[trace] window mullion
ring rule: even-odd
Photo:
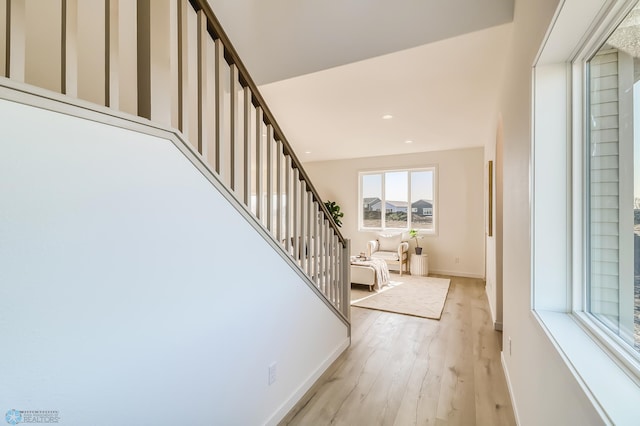
[[[412,218],[413,214],[412,205],[412,193],[411,191],[412,187],[411,182],[412,172],[408,170],[407,187],[407,195],[408,193],[407,200],[407,229],[412,229]]]
[[[584,284],[589,274],[588,264],[589,254],[589,249],[586,244],[588,239],[583,237],[589,233],[589,187],[585,184],[589,178],[589,150],[583,148],[583,141],[588,134],[585,119],[589,100],[588,85],[588,68],[580,61],[573,65],[573,70],[571,84],[571,93],[573,104],[581,107],[572,109],[572,159],[571,184],[568,188],[572,201],[571,221],[572,225],[570,237],[572,242],[571,253],[573,264],[570,273],[569,303],[568,310],[577,312],[586,310],[587,302]],[[587,139],[585,147],[590,143]]]
[[[381,224],[382,230],[386,230],[386,183],[385,185],[386,177],[386,173],[382,172],[384,173],[381,173],[381,192],[382,196],[381,207]]]

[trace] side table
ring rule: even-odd
[[[422,255],[411,254],[410,259],[410,272],[412,276],[428,276],[429,271],[428,270],[428,255],[423,253]]]

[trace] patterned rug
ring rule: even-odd
[[[394,277],[389,286],[377,292],[373,293],[356,288],[352,288],[352,306],[433,319],[440,319],[450,285],[450,279],[430,277],[403,277]]]

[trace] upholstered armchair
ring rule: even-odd
[[[403,241],[402,234],[398,234],[396,235],[381,235],[375,240],[369,241],[367,245],[367,256],[376,259],[382,259],[388,264],[398,264],[399,266],[400,275],[402,275],[404,264],[404,272],[408,271],[408,257],[409,242]]]

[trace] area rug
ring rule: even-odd
[[[352,306],[433,319],[440,319],[444,307],[450,284],[449,279],[431,277],[417,278],[412,277],[403,281],[392,281],[390,286],[369,296],[353,300],[356,295],[352,294]]]

